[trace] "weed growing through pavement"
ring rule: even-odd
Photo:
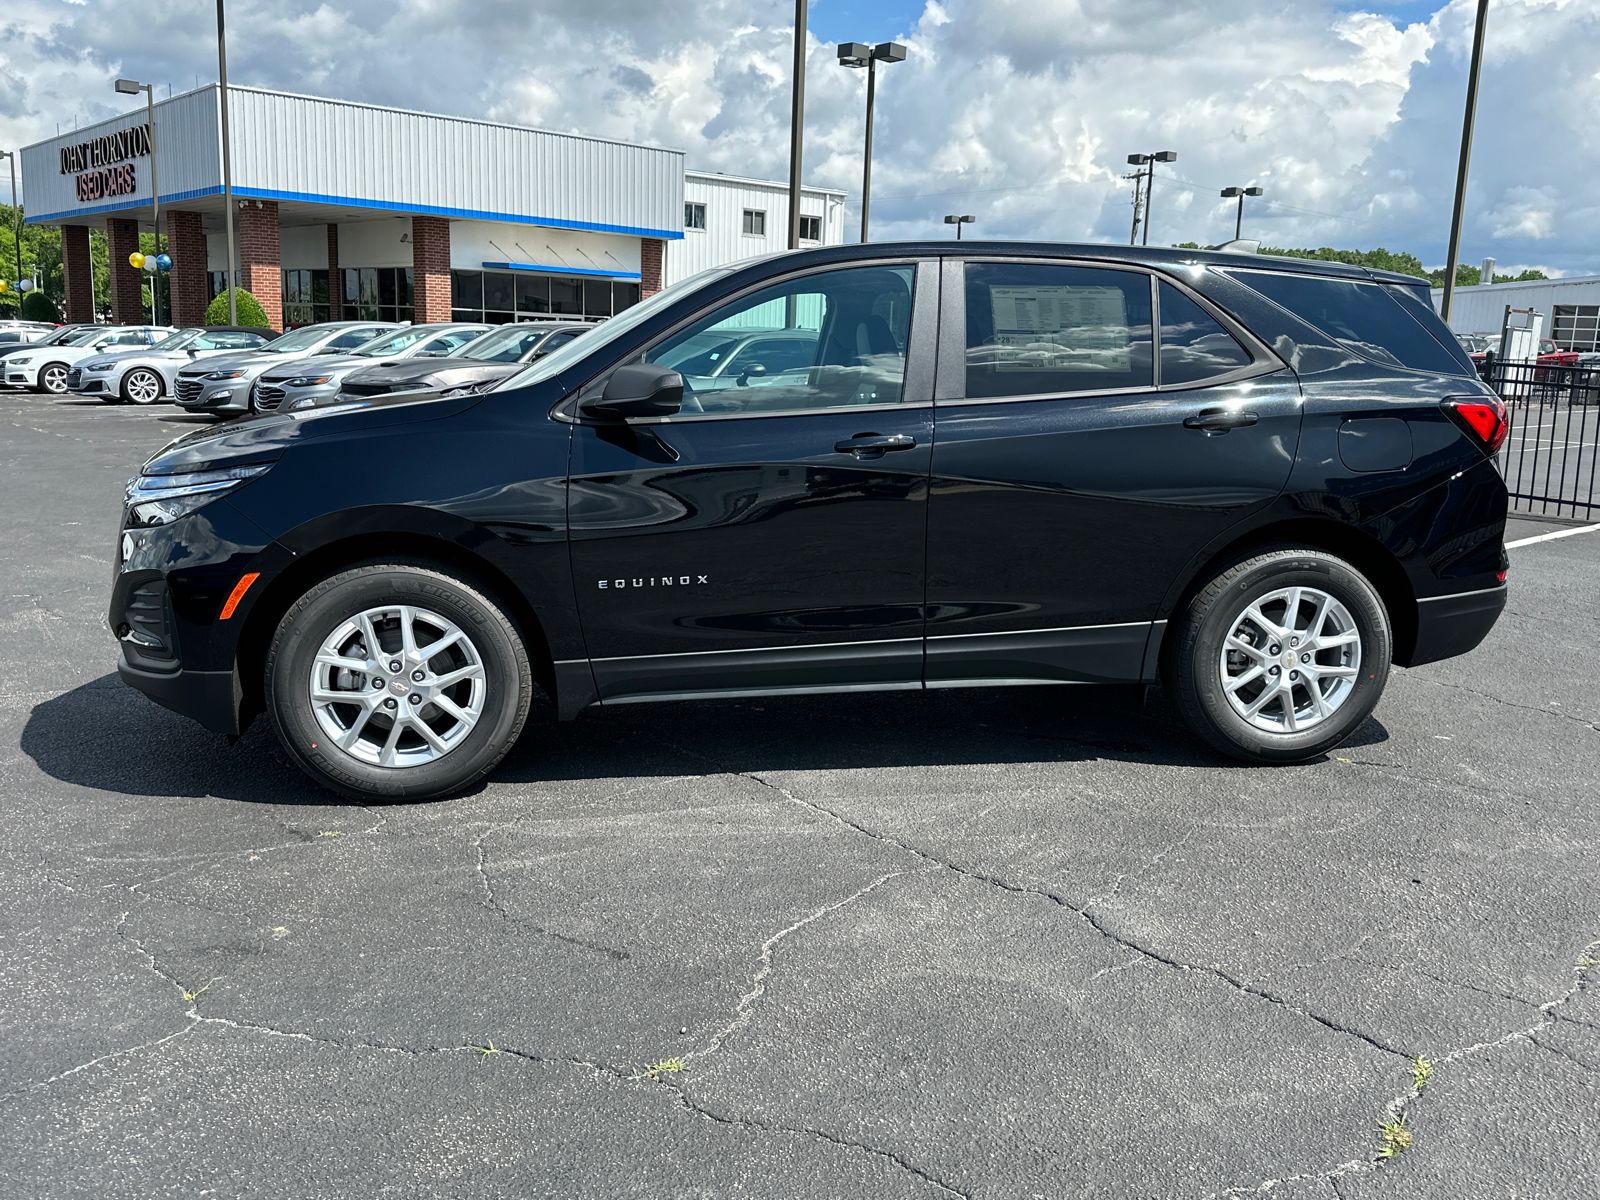
[[[1600,966],[1600,961],[1586,954],[1579,959],[1578,964],[1579,968],[1585,970]]]
[[[1433,1073],[1433,1065],[1430,1060],[1424,1057],[1418,1057],[1413,1060],[1412,1067],[1412,1074],[1414,1089],[1419,1092],[1428,1086],[1431,1081]]]
[[[1377,1157],[1384,1159],[1391,1159],[1401,1154],[1412,1146],[1413,1142],[1412,1132],[1407,1123],[1406,1114],[1402,1112],[1380,1123],[1378,1130],[1381,1146]]]
[[[651,1064],[635,1072],[630,1078],[634,1081],[656,1081],[664,1074],[681,1072],[686,1070],[687,1064],[682,1058],[673,1057]]]
[[[467,1048],[480,1054],[480,1063],[484,1059],[491,1055],[503,1052],[495,1047],[491,1038],[485,1046],[472,1045]]]
[[[195,991],[182,990],[181,995],[183,1000],[190,1003],[194,1002],[198,997],[209,989],[211,985],[211,980],[206,984]]]

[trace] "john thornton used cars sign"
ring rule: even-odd
[[[77,200],[84,202],[109,196],[133,194],[136,188],[133,164],[125,160],[151,154],[151,134],[149,125],[145,124],[78,144],[59,148],[60,173],[76,175]]]

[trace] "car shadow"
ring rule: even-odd
[[[1185,731],[1158,688],[1083,686],[882,693],[643,704],[591,710],[572,723],[559,723],[543,699],[533,707],[523,738],[490,778],[500,784],[758,772],[1068,762],[1095,760],[1236,770],[1274,770],[1240,763],[1213,752]],[[157,705],[110,674],[34,706],[21,734],[21,749],[48,775],[64,782],[122,794],[168,797],[212,796],[247,803],[320,806],[338,802],[299,771],[283,752],[264,717],[232,741]],[[1365,746],[1387,741],[1389,731],[1371,717],[1344,746]]]

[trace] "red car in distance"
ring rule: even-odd
[[[1548,338],[1540,338],[1538,364],[1542,366],[1573,366],[1578,363],[1579,355],[1577,351],[1560,349],[1553,340]]]

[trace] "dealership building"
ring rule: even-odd
[[[1507,307],[1517,310],[1533,310],[1542,316],[1542,335],[1553,339],[1562,350],[1589,351],[1600,350],[1600,277],[1590,276],[1457,287],[1453,292],[1450,326],[1456,333],[1489,333],[1499,335]],[[1442,299],[1442,289],[1432,290],[1436,308]]]
[[[227,93],[239,286],[257,296],[275,329],[333,319],[506,322],[549,314],[610,316],[676,280],[708,267],[786,248],[788,228],[787,184],[687,170],[682,151],[564,133],[232,86]],[[199,324],[208,301],[224,288],[227,266],[220,88],[208,85],[155,104],[153,124],[144,107],[21,150],[25,221],[61,227],[68,322],[95,319],[88,230],[103,227],[108,237],[112,317],[119,322],[141,322],[141,274],[126,261],[153,226],[152,173],[159,182],[163,247],[171,258],[172,323]],[[802,246],[840,244],[844,233],[844,192],[806,187],[801,197]]]

